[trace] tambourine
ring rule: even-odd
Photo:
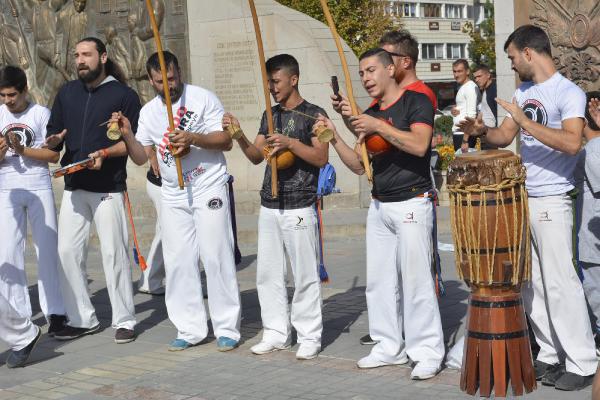
[[[63,167],[58,168],[51,172],[51,176],[54,178],[58,178],[62,176],[74,173],[81,170],[86,169],[92,166],[94,162],[94,158],[88,158],[78,162],[72,163]]]

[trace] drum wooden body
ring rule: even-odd
[[[496,397],[505,397],[510,380],[513,395],[519,395],[534,390],[536,385],[526,320],[520,292],[521,283],[530,279],[531,271],[527,195],[525,189],[525,170],[519,157],[507,150],[493,150],[469,153],[459,156],[450,164],[448,172],[448,189],[450,196],[451,219],[458,275],[471,287],[461,378],[461,389],[474,396],[478,389],[481,396],[490,397],[493,388]]]

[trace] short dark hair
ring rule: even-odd
[[[485,64],[479,64],[474,67],[473,72],[482,71],[486,72],[491,74],[491,70],[489,66]]]
[[[530,48],[541,54],[545,54],[552,57],[552,53],[550,41],[548,36],[544,30],[534,25],[523,25],[518,28],[509,35],[504,45],[504,51],[506,52],[511,42],[520,52],[525,48]]]
[[[27,87],[27,78],[25,72],[21,68],[14,66],[9,65],[0,69],[0,89],[15,88],[19,92],[23,92]]]
[[[154,52],[148,59],[146,63],[146,69],[148,74],[150,75],[151,71],[155,71],[159,72],[161,71],[158,52]],[[167,69],[172,65],[176,71],[180,72],[179,63],[177,58],[174,54],[169,51],[163,51],[163,55],[165,62],[165,66]]]
[[[111,58],[107,58],[107,60],[104,66],[104,70],[107,76],[111,75],[121,83],[126,83],[125,75],[122,70],[120,66],[115,63]],[[95,44],[96,49],[100,55],[107,53],[107,49],[105,44],[100,38],[89,36],[91,37],[86,37],[78,41],[77,44],[84,42],[91,42]]]
[[[452,67],[454,67],[460,64],[461,64],[464,66],[465,70],[469,70],[470,68],[468,63],[467,60],[463,59],[458,59],[452,63]]]
[[[393,59],[390,53],[385,50],[381,48],[374,48],[366,51],[359,56],[359,62],[366,58],[377,56],[382,63],[386,67],[391,64],[393,64]]]
[[[419,54],[419,45],[417,40],[406,30],[393,30],[385,32],[379,42],[380,47],[381,46],[388,44],[396,47],[399,54],[408,56],[413,61],[413,65],[417,63]]]
[[[286,54],[279,54],[269,58],[266,62],[266,69],[268,74],[271,74],[279,70],[284,69],[288,71],[292,75],[300,76],[299,64],[297,60],[292,55]]]

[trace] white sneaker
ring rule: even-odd
[[[417,362],[411,373],[411,379],[416,380],[424,380],[432,378],[438,374],[440,370],[440,366],[426,366],[419,362]]]
[[[270,343],[263,341],[261,341],[261,342],[251,347],[251,352],[257,355],[267,354],[273,352],[281,350],[289,349],[291,347],[289,344],[279,345],[270,344]]]
[[[394,365],[402,365],[408,363],[409,359],[405,356],[398,361],[393,363],[382,361],[378,359],[373,355],[369,354],[368,356],[364,357],[357,362],[357,367],[363,369],[375,368],[380,367]]]
[[[301,343],[296,353],[296,358],[299,360],[308,360],[316,358],[321,349],[322,348],[318,345],[305,343]]]

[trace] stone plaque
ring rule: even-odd
[[[110,58],[119,65],[128,84],[138,92],[143,102],[150,100],[155,94],[148,82],[145,67],[146,58],[156,49],[144,0],[0,0],[0,64],[18,65],[26,71],[33,100],[43,105],[51,105],[55,94],[67,80],[76,79],[76,71],[73,55],[75,44],[85,36],[96,36],[106,43]],[[186,1],[153,0],[157,21],[160,26],[164,49],[170,50],[180,58],[184,75],[189,75],[187,32]]]

